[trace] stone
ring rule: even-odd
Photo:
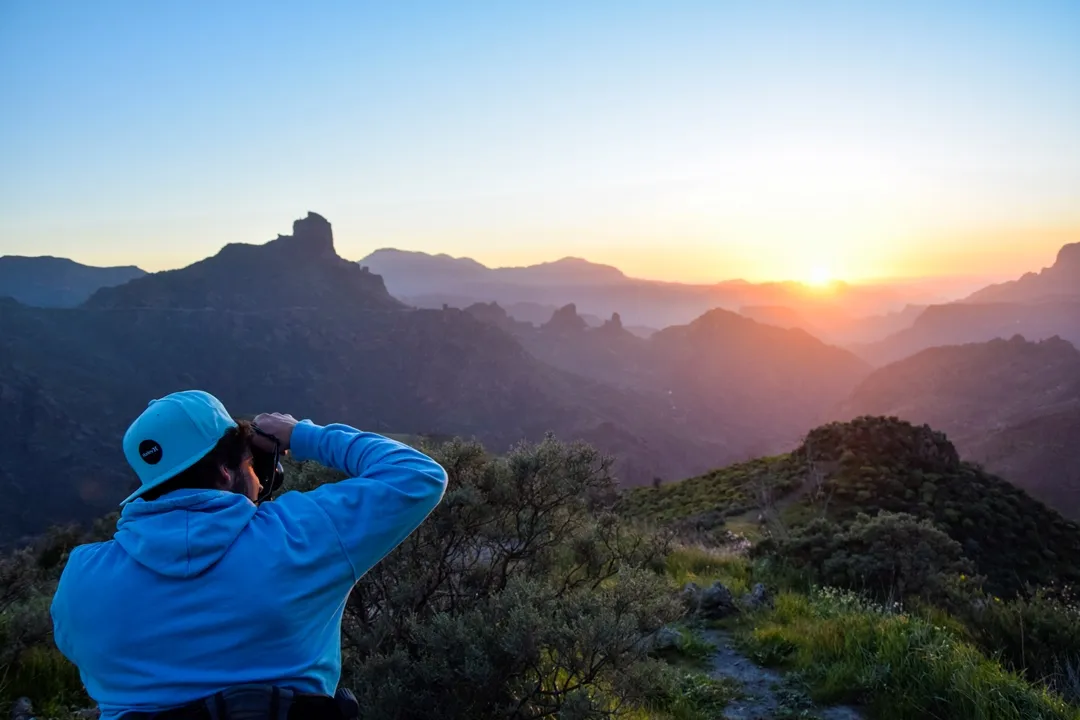
[[[772,608],[774,604],[773,597],[764,584],[758,583],[753,586],[751,591],[744,600],[744,604],[748,610],[756,610],[764,608]]]
[[[683,588],[680,594],[680,599],[687,613],[692,614],[696,613],[699,608],[702,590],[696,583],[688,582]]]
[[[32,705],[30,699],[25,697],[20,697],[14,703],[11,710],[11,720],[34,720]]]
[[[699,603],[699,614],[701,618],[713,620],[725,618],[737,613],[738,608],[730,591],[721,582],[717,581],[702,593]]]
[[[682,635],[676,630],[669,627],[663,627],[652,636],[652,645],[651,649],[654,651],[660,651],[670,649],[677,649],[682,644]]]

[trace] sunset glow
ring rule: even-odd
[[[806,283],[815,287],[822,288],[827,286],[835,280],[829,268],[820,264],[819,266],[812,267],[806,279]]]
[[[384,246],[473,258],[489,266],[518,266],[574,256],[617,266],[631,276],[685,282],[796,280],[823,286],[830,280],[1035,271],[1051,262],[1060,245],[1080,239],[1080,43],[1074,42],[1080,6],[959,2],[836,6],[786,1],[767,11],[758,4],[680,2],[628,7],[602,1],[549,9],[516,3],[484,8],[433,4],[424,8],[362,3],[293,14],[236,2],[214,17],[211,35],[198,5],[175,7],[163,23],[137,2],[70,4],[55,14],[39,3],[15,3],[0,21],[0,63],[19,72],[0,73],[0,93],[20,112],[0,115],[0,254],[55,254],[91,264],[136,264],[148,270],[175,268],[205,257],[229,242],[262,243],[310,209],[333,219],[338,252],[354,260]],[[259,33],[250,33],[252,12],[262,18]]]

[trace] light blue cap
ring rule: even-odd
[[[120,504],[125,505],[190,467],[211,451],[228,430],[237,426],[220,401],[208,393],[196,390],[176,392],[150,402],[148,407],[128,428],[123,439],[124,455],[140,479],[141,486]]]

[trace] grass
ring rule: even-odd
[[[742,648],[757,662],[798,671],[809,687],[814,700],[824,703],[851,702],[866,704],[878,720],[1080,720],[1080,710],[1007,670],[958,637],[951,628],[936,624],[930,619],[877,606],[852,594],[818,590],[812,594],[780,593],[774,609],[750,619],[740,628],[739,637]]]
[[[687,672],[680,675],[676,683],[676,695],[660,702],[619,715],[626,720],[713,720],[722,716],[722,712],[730,702],[741,696],[741,689],[738,683],[728,678],[715,679],[701,673]]]
[[[690,546],[683,546],[673,550],[666,559],[666,570],[674,585],[680,588],[691,581],[702,587],[706,587],[717,581],[721,582],[736,595],[750,591],[752,570],[751,565],[745,557],[740,555]]]
[[[778,456],[758,459],[713,471],[701,476],[662,485],[658,488],[650,487],[634,488],[626,492],[619,504],[619,512],[625,516],[661,522],[667,522],[712,513],[730,516],[746,513],[759,505],[758,493],[763,488],[778,497],[796,489],[802,481],[797,469],[788,456]]]

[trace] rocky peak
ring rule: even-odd
[[[464,311],[479,320],[500,327],[506,327],[513,324],[513,320],[508,315],[506,311],[496,302],[493,301],[489,303],[478,302],[466,307]]]
[[[336,258],[331,224],[323,216],[309,211],[306,217],[294,221],[292,235],[281,235],[269,244],[279,251],[307,259],[317,259]]]
[[[579,332],[584,331],[587,327],[586,321],[578,315],[575,303],[570,303],[560,308],[554,312],[550,320],[542,327],[546,330],[562,333]]]
[[[1054,267],[1055,270],[1060,272],[1067,273],[1071,276],[1080,278],[1080,242],[1063,246],[1059,252]]]

